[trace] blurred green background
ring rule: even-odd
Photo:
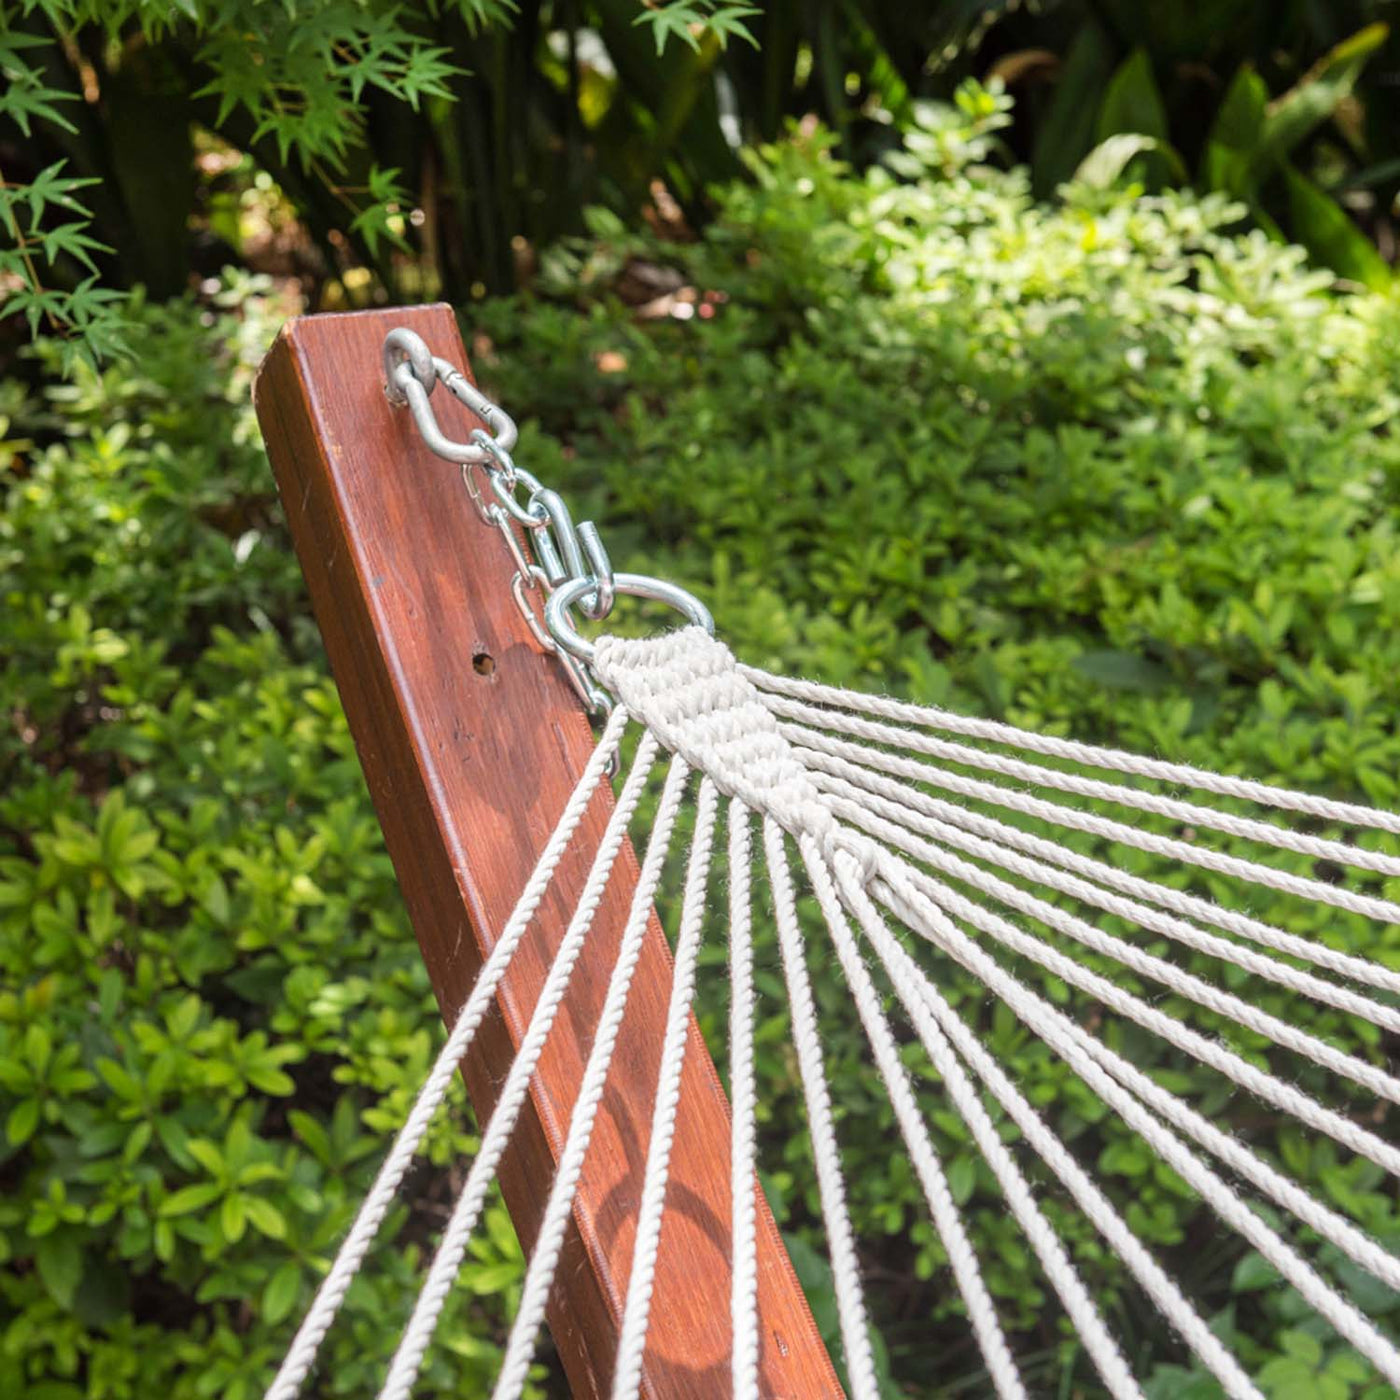
[[[440,1028],[303,592],[247,398],[252,370],[287,314],[445,297],[459,306],[477,374],[525,425],[518,458],[602,526],[616,562],[694,587],[744,659],[1366,802],[1400,805],[1400,451],[1394,438],[1400,317],[1391,268],[1400,173],[1400,65],[1386,5],[1361,3],[705,4],[180,0],[2,0],[0,33],[0,1395],[46,1400],[255,1400],[439,1043]],[[947,992],[1274,1400],[1379,1400],[1394,1393],[1006,1012],[947,969]],[[818,951],[812,965],[885,1390],[890,1397],[985,1396],[990,1388],[842,984]],[[1031,1394],[1065,1400],[1104,1394],[936,1076],[910,1049],[909,1062]],[[476,1129],[456,1099],[330,1337],[315,1395],[373,1396]],[[1107,1016],[1099,1032],[1392,1249],[1400,1247],[1400,1201],[1379,1170],[1309,1138],[1182,1056]],[[767,994],[759,1043],[765,1183],[819,1322],[838,1343],[786,1013]],[[471,1397],[490,1385],[523,1271],[512,1227],[494,1201],[429,1358],[421,1394]],[[1047,1186],[1041,1197],[1152,1400],[1218,1396],[1068,1199]],[[1191,968],[1379,1064],[1396,1051],[1372,1026],[1191,955]],[[1192,1005],[1160,1005],[1393,1137],[1394,1123],[1284,1051]],[[1400,969],[1400,932],[1256,893],[1251,913]],[[1400,1298],[1323,1247],[1307,1251],[1393,1337]],[[1224,885],[1085,838],[1078,847],[1222,900]],[[702,1022],[722,1031],[724,947],[713,939],[701,975]],[[1102,1012],[1041,971],[1011,967],[1085,1018]],[[778,954],[761,932],[761,988],[774,993]],[[1102,972],[1155,999],[1161,992],[1101,959]],[[534,1391],[562,1393],[546,1347]]]

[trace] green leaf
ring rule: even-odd
[[[1159,691],[1171,683],[1171,674],[1162,666],[1134,653],[1108,649],[1084,652],[1073,660],[1073,667],[1082,675],[1108,688],[1149,693]]]
[[[1342,207],[1303,175],[1289,165],[1283,171],[1289,197],[1292,228],[1297,238],[1317,260],[1331,267],[1342,276],[1378,291],[1388,290],[1392,282],[1392,272],[1370,240],[1353,222]]]
[[[1149,152],[1158,154],[1171,168],[1178,178],[1185,178],[1185,168],[1180,156],[1174,149],[1150,136],[1126,133],[1107,138],[1086,156],[1074,173],[1073,181],[1100,190],[1112,187],[1135,158]]]
[[[279,1323],[291,1313],[299,1298],[301,1285],[301,1266],[296,1260],[286,1260],[274,1271],[263,1291],[261,1306],[264,1320],[273,1325]]]
[[[1231,1292],[1236,1293],[1244,1293],[1275,1286],[1280,1280],[1280,1276],[1274,1266],[1263,1256],[1256,1251],[1252,1251],[1241,1258],[1235,1268],[1231,1282]]]
[[[1166,110],[1154,76],[1151,61],[1145,49],[1137,48],[1118,68],[1109,82],[1099,112],[1096,139],[1101,143],[1116,135],[1126,133],[1144,135],[1165,143],[1169,134]]]
[[[220,1197],[224,1188],[218,1183],[206,1182],[193,1184],[176,1191],[163,1202],[160,1208],[160,1216],[167,1217],[181,1215],[204,1209]]]
[[[82,1277],[84,1266],[84,1255],[76,1231],[64,1229],[45,1235],[38,1243],[35,1253],[35,1263],[40,1276],[53,1299],[65,1310],[71,1308],[76,1290]]]
[[[461,1283],[477,1296],[492,1296],[521,1278],[521,1266],[513,1260],[494,1264],[471,1265],[463,1269],[459,1276]]]
[[[245,1232],[248,1215],[246,1207],[249,1198],[237,1192],[231,1192],[223,1198],[220,1215],[220,1223],[225,1239],[230,1243],[237,1243]]]
[[[12,1146],[19,1147],[31,1137],[37,1128],[40,1120],[40,1102],[34,1098],[27,1098],[20,1101],[9,1113],[6,1123],[6,1135]]]
[[[1251,65],[1246,63],[1239,68],[1219,108],[1204,147],[1201,169],[1201,181],[1207,189],[1222,190],[1244,198],[1251,194],[1255,179],[1254,161],[1262,140],[1268,105],[1268,87]]]
[[[1033,148],[1031,165],[1036,191],[1046,194],[1069,178],[1093,145],[1096,116],[1111,73],[1112,48],[1101,27],[1090,19],[1082,24],[1056,80],[1054,95],[1040,123]]]
[[[205,1139],[190,1139],[186,1145],[188,1153],[212,1176],[223,1179],[226,1172],[226,1164],[224,1158],[217,1145]]]
[[[1289,154],[1314,128],[1333,113],[1343,98],[1349,95],[1363,67],[1388,36],[1388,25],[1374,22],[1339,44],[1320,60],[1296,85],[1271,105],[1264,122],[1256,160],[1266,165],[1276,164]]]
[[[949,1165],[947,1173],[948,1185],[955,1203],[961,1207],[972,1197],[976,1179],[976,1169],[974,1159],[968,1153],[959,1153]]]
[[[49,1063],[52,1052],[52,1039],[47,1028],[36,1022],[28,1027],[25,1034],[25,1054],[29,1064],[35,1074],[42,1077]]]
[[[280,1211],[270,1202],[264,1198],[248,1195],[241,1197],[248,1219],[259,1232],[271,1238],[279,1240],[284,1239],[287,1233],[286,1220]]]

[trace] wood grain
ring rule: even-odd
[[[407,412],[390,408],[381,389],[380,348],[388,328],[405,325],[470,374],[452,311],[439,307],[307,317],[287,324],[260,371],[253,395],[288,520],[372,796],[444,1018],[452,1023],[592,750],[592,733],[556,662],[533,641],[511,598],[506,543],[475,515],[456,470],[424,449]],[[607,1394],[630,1261],[672,970],[666,940],[653,912],[577,1198],[549,1312],[550,1330],[577,1398]],[[729,1110],[710,1057],[692,1020],[646,1354],[644,1392],[650,1397],[718,1397],[731,1395]],[[630,844],[618,863],[543,1056],[501,1172],[504,1195],[525,1247],[533,1245],[638,873]],[[613,803],[606,789],[595,798],[462,1069],[476,1113],[486,1119],[520,1040]],[[816,1400],[842,1394],[762,1194],[755,1183],[759,1212],[762,1394]],[[445,432],[461,440],[479,420],[441,391],[432,400]]]

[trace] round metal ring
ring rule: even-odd
[[[576,630],[570,618],[571,607],[597,588],[597,581],[590,577],[572,579],[558,587],[550,597],[545,608],[545,625],[550,635],[561,649],[591,665],[596,651],[595,645]],[[666,581],[648,576],[619,573],[612,576],[613,587],[617,593],[662,602],[680,612],[691,623],[702,627],[713,636],[714,630],[713,617],[703,603],[685,589]]]
[[[386,335],[382,351],[382,358],[385,381],[385,393],[391,403],[400,406],[406,402],[406,396],[395,381],[394,372],[400,361],[407,361],[415,378],[429,395],[435,387],[437,375],[434,357],[421,336],[406,328],[400,327],[392,330]]]

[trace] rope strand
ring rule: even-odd
[[[823,1215],[825,1219],[842,1339],[854,1400],[880,1400],[858,1263],[846,1201],[827,1085],[822,1064],[819,1033],[796,910],[796,901],[781,828],[772,817],[765,817],[763,833],[784,973],[788,989],[794,1041],[806,1105]]]
[[[1061,933],[1143,975],[1167,986],[1171,991],[1251,1030],[1370,1090],[1379,1097],[1400,1104],[1400,1081],[1378,1068],[1344,1052],[1180,968],[1102,930],[1058,906],[1041,899],[852,803],[840,801],[837,806],[872,834],[995,901]],[[1050,954],[1062,959],[1048,944],[1022,939],[1037,946],[1030,956],[1043,963]]]
[[[625,706],[616,707],[517,904],[480,971],[471,992],[387,1156],[266,1395],[266,1400],[294,1400],[312,1365],[321,1344],[410,1165],[418,1145],[490,1005],[495,992],[619,744],[629,717]]]
[[[717,805],[717,791],[708,776],[700,783],[695,831],[688,865],[671,992],[662,1049],[640,1208],[613,1383],[613,1400],[632,1400],[640,1393],[642,1369],[670,1162],[701,939]]]
[[[848,875],[842,882],[842,894],[886,971],[931,1060],[951,1089],[954,1066],[959,1077],[959,1093],[985,1117],[974,1089],[964,1084],[953,1047],[973,1068],[1054,1173],[1063,1182],[1098,1231],[1112,1244],[1153,1300],[1235,1400],[1259,1400],[1257,1391],[1242,1371],[1236,1358],[1218,1339],[1103,1194],[971,1035],[947,1002],[888,931],[884,920],[865,890]],[[1028,1210],[1022,1178],[1015,1197],[1007,1188],[1008,1200]],[[989,1143],[999,1144],[1000,1140],[992,1128]]]
[[[1327,1284],[1287,1243],[1226,1186],[1220,1178],[1080,1051],[1074,1038],[1054,1035],[1055,1017],[1041,1014],[1042,1000],[1000,969],[992,959],[957,930],[940,904],[930,899],[895,862],[881,863],[882,878],[873,891],[909,928],[949,952],[978,976],[1074,1068],[1079,1077],[1149,1143],[1163,1160],[1229,1225],[1255,1247],[1338,1333],[1370,1359],[1391,1382],[1400,1386],[1400,1352],[1352,1305]]]
[[[893,802],[834,778],[821,785],[835,797],[835,811],[862,826],[871,813],[947,846],[953,846],[1032,883],[1038,883],[1115,914],[1126,921],[1163,934],[1195,950],[1220,959],[1311,998],[1371,1021],[1378,1026],[1400,1032],[1400,1011],[1204,931],[1173,916],[1122,897],[943,822],[912,813]]]
[[[1194,767],[1020,729],[1007,724],[770,673],[745,665],[738,665],[738,672],[761,690],[814,702],[854,709],[903,723],[920,725],[1067,760],[1086,766],[1123,772],[1178,786],[1214,793],[1354,827],[1400,833],[1400,815]]]
[[[728,805],[729,839],[731,1020],[730,1059],[732,1111],[731,1170],[732,1228],[732,1270],[731,1315],[733,1338],[731,1369],[734,1395],[740,1400],[759,1394],[759,1338],[757,1284],[757,1256],[756,1097],[754,1067],[755,998],[752,935],[752,856],[751,813],[733,798]]]
[[[901,809],[900,822],[910,827],[912,812],[995,841],[1186,917],[1197,919],[1252,942],[1400,997],[1400,974],[1365,958],[1355,957],[1214,904],[1204,899],[1125,872],[1017,827],[941,799],[839,757],[813,751],[808,756],[815,783],[829,792],[831,778],[842,780],[863,791],[882,796]]]
[[[849,984],[878,1069],[895,1110],[896,1119],[962,1295],[997,1395],[1009,1400],[1021,1400],[1026,1394],[978,1263],[928,1131],[873,984],[862,962],[835,889],[835,875],[827,868],[820,848],[811,838],[803,838],[801,850],[840,963]],[[1085,1313],[1091,1351],[1102,1341],[1113,1356],[1117,1373],[1126,1369],[1075,1275],[1071,1291]],[[1073,1273],[1052,1235],[1048,1245],[1063,1273]],[[958,1108],[977,1115],[981,1106],[958,1099]],[[1128,1375],[1128,1387],[1114,1393],[1134,1397],[1140,1394]],[[1043,1243],[1049,1228],[1032,1204],[1030,1210],[1044,1228],[1040,1234]],[[852,857],[842,855],[837,860],[856,870]]]
[[[633,976],[651,916],[651,907],[690,769],[684,760],[676,756],[671,762],[616,961],[576,1099],[533,1254],[528,1264],[520,1305],[507,1342],[505,1357],[493,1391],[493,1400],[518,1400],[527,1379],[538,1330],[542,1322],[597,1112],[604,1091]]]
[[[1382,923],[1400,923],[1400,905],[1205,848],[1187,842],[1140,830],[1083,810],[1043,800],[1017,790],[960,776],[926,764],[780,722],[780,732],[799,746],[838,756],[919,782],[927,782],[976,800],[1004,807],[1056,825],[1072,828],[1177,861],[1336,907]]]
[[[567,990],[631,821],[660,747],[649,731],[640,738],[635,760],[601,840],[574,914],[558,947],[469,1172],[380,1391],[380,1400],[407,1400],[442,1311],[465,1258],[466,1248],[527,1096],[531,1080]]]

